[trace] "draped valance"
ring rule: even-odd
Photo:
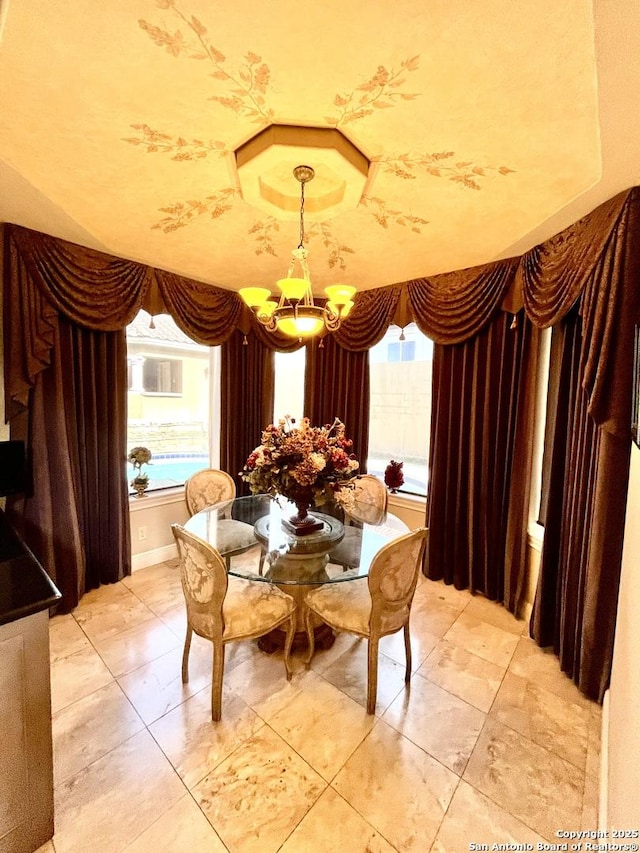
[[[628,281],[632,265],[624,262],[626,241],[639,229],[638,188],[632,188],[613,198],[570,227],[519,257],[358,293],[351,313],[334,336],[341,348],[354,351],[368,349],[380,340],[391,323],[405,325],[413,319],[424,334],[440,344],[456,344],[475,336],[501,309],[517,311],[523,303],[527,316],[540,328],[560,321],[582,293],[582,312],[592,344],[585,358],[587,365],[585,382],[591,396],[592,416],[615,432],[626,430],[626,410],[616,403],[620,354],[617,341],[619,329],[638,319],[638,281]],[[130,322],[142,306],[153,314],[169,312],[181,329],[196,341],[210,346],[226,342],[235,329],[256,334],[261,342],[276,349],[296,349],[299,342],[270,335],[250,318],[236,293],[82,247],[13,225],[7,225],[5,244],[5,316],[4,327],[7,416],[25,403],[34,378],[48,363],[57,311],[86,328],[114,331]],[[628,368],[622,370],[629,382]]]

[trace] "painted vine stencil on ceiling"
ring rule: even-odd
[[[240,61],[233,63],[211,38],[207,27],[199,18],[185,11],[176,0],[155,0],[156,7],[168,15],[157,24],[141,18],[137,23],[153,43],[175,59],[189,59],[203,63],[206,73],[223,90],[214,92],[208,99],[242,119],[263,128],[279,120],[268,101],[272,70],[258,53],[248,50]],[[335,94],[332,101],[333,112],[322,117],[327,126],[352,131],[353,126],[382,110],[395,109],[420,97],[420,93],[404,91],[411,74],[419,68],[420,55],[403,59],[397,68],[379,65],[373,75],[352,89]],[[402,180],[414,180],[419,170],[435,178],[444,178],[466,189],[481,190],[481,179],[508,175],[515,171],[507,166],[482,165],[470,159],[457,159],[454,151],[375,155],[368,159],[383,171]],[[122,138],[124,142],[139,147],[148,154],[168,155],[170,159],[179,162],[202,160],[208,157],[230,158],[240,140],[200,139],[168,134],[143,122],[130,125],[137,135]],[[204,214],[215,220],[227,214],[242,197],[237,186],[225,186],[204,197],[175,202],[158,209],[163,216],[150,227],[169,233],[185,227]],[[377,195],[363,194],[358,208],[369,214],[378,226],[387,229],[391,226],[406,228],[418,234],[430,222],[422,217],[389,207],[384,199]],[[336,237],[334,220],[310,224],[305,230],[310,242],[319,241],[327,252],[326,263],[330,269],[347,270],[347,255],[353,255],[356,251]],[[255,254],[278,255],[275,241],[281,226],[274,216],[256,220],[247,233],[254,243]]]

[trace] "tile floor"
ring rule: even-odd
[[[137,572],[122,582],[88,593],[73,614],[53,618],[50,624],[56,832],[43,853],[203,851],[241,853],[389,853],[464,853],[481,845],[557,843],[556,830],[597,829],[597,786],[601,708],[585,699],[558,667],[557,659],[537,647],[526,635],[526,627],[494,602],[421,578],[412,613],[413,676],[408,688],[404,683],[402,634],[382,641],[376,716],[366,716],[366,642],[343,634],[329,651],[318,652],[308,672],[297,655],[293,680],[287,683],[281,655],[267,656],[252,641],[228,646],[221,724],[210,722],[211,645],[195,637],[192,648],[190,683],[181,684],[180,666],[185,620],[177,564],[170,561]]]

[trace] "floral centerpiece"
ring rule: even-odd
[[[275,497],[282,496],[296,504],[298,514],[289,520],[296,533],[307,533],[319,528],[317,520],[307,514],[310,506],[321,506],[335,499],[341,500],[341,493],[351,489],[351,481],[360,465],[352,452],[352,441],[346,437],[344,424],[336,418],[333,423],[318,427],[311,426],[308,418],[302,418],[298,427],[293,419],[287,416],[276,425],[271,424],[262,432],[261,443],[249,456],[239,476],[250,485],[251,494],[270,494]]]
[[[144,492],[148,486],[149,480],[149,476],[147,472],[142,471],[142,466],[150,463],[152,455],[148,448],[140,446],[132,449],[128,456],[128,461],[133,465],[134,471],[134,476],[130,486],[136,490],[136,497],[140,498],[144,496]]]

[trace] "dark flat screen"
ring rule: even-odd
[[[23,493],[26,489],[26,459],[24,442],[11,440],[9,441],[0,441],[0,496],[4,496],[17,493]]]

